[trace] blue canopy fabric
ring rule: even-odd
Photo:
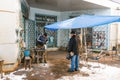
[[[83,15],[73,18],[63,21],[54,23],[55,24],[47,25],[45,27],[46,29],[51,30],[66,29],[73,29],[82,28],[93,27],[107,24],[115,22],[120,22],[120,16],[104,16],[90,15]]]

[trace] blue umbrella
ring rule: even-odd
[[[102,25],[111,23],[116,22],[120,22],[120,16],[104,16],[90,15],[83,15],[70,19],[64,21],[58,22],[55,23],[50,25],[46,25],[45,28],[51,30],[66,29],[73,29],[82,28],[93,27]]]

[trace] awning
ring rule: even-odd
[[[82,28],[93,27],[107,24],[115,22],[120,22],[120,16],[104,16],[90,15],[82,15],[74,18],[59,22],[57,22],[53,24],[45,26],[45,28],[51,30],[66,29],[73,29]]]

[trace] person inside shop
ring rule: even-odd
[[[71,68],[67,70],[69,71],[67,72],[71,72],[78,71],[79,65],[79,53],[78,46],[78,42],[76,36],[77,38],[75,31],[71,31],[71,37],[68,44],[68,53],[69,53],[71,57],[70,61],[71,59]]]

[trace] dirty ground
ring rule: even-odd
[[[54,52],[48,52],[48,60],[47,64],[40,63],[38,64],[32,64],[32,68],[30,69],[25,70],[22,63],[18,68],[19,69],[12,73],[15,75],[22,76],[24,77],[21,79],[19,77],[19,79],[14,76],[11,75],[11,77],[7,76],[9,77],[5,76],[2,80],[57,80],[57,79],[60,80],[73,80],[73,78],[67,78],[69,79],[63,78],[60,77],[69,76],[74,76],[78,75],[84,77],[89,77],[90,75],[90,73],[83,70],[83,66],[84,67],[86,66],[86,62],[80,61],[80,62],[79,66],[80,70],[72,73],[67,72],[67,69],[68,71],[70,65],[70,61],[65,58],[66,57],[66,53],[68,52],[62,51],[58,51]],[[118,67],[116,68],[120,69],[120,64],[118,60],[111,60],[111,57],[110,56],[106,56],[105,60],[103,59],[100,60],[100,63],[104,64],[108,66]],[[87,68],[92,70],[92,71],[92,74],[95,74],[97,70],[98,71],[100,70],[98,69],[95,71],[91,69],[93,68],[90,67],[95,64],[92,64],[94,63],[87,65]],[[11,73],[11,72],[10,73],[6,73],[3,75],[7,75]],[[96,65],[99,65],[99,63],[96,63]],[[107,68],[105,65],[104,68]],[[75,79],[75,80],[79,80],[80,78],[79,79]],[[88,71],[90,70],[85,69]],[[14,79],[12,78],[13,77],[14,77]],[[106,80],[105,78],[104,80]]]

